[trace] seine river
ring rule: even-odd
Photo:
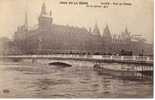
[[[29,64],[13,63],[9,62],[11,63],[0,64],[0,97],[3,98],[21,98],[19,97],[26,98],[134,98],[153,97],[153,83],[149,81],[139,81],[123,80],[114,78],[110,76],[103,75],[99,75],[98,73],[94,71],[92,65],[91,67],[91,64],[84,63],[86,64],[73,65],[72,67],[62,68],[55,66],[40,64]]]

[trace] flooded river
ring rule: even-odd
[[[99,75],[98,73],[94,71],[92,66],[88,64],[89,65],[85,64],[73,65],[72,67],[62,68],[56,66],[40,64],[26,64],[10,63],[6,63],[4,64],[0,64],[0,97],[15,98],[23,97],[34,98],[118,98],[122,97],[129,98],[135,97],[133,98],[142,97],[152,97],[153,95],[153,86],[152,82],[148,81],[139,81],[123,80],[114,78],[110,76],[103,75]]]

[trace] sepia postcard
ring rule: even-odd
[[[0,98],[153,98],[153,75],[154,51],[153,53],[154,35],[154,0],[0,0]]]

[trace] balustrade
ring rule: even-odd
[[[79,58],[84,59],[82,58],[87,59],[92,59],[107,60],[116,60],[129,61],[127,60],[132,61],[144,61],[153,62],[153,57],[145,56],[122,56],[108,55],[77,55],[73,54],[75,55],[60,54],[56,54],[54,55],[17,55],[13,56],[15,55],[4,56],[0,56],[0,58],[5,58],[3,57],[8,58],[50,58],[54,57],[67,58],[76,58],[81,59]]]

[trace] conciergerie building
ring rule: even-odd
[[[94,28],[91,28],[87,29],[83,27],[77,27],[65,25],[58,25],[54,23],[53,22],[52,11],[48,11],[47,12],[45,3],[42,4],[42,5],[40,14],[38,18],[38,24],[34,29],[30,29],[28,25],[28,23],[27,12],[25,15],[25,23],[21,26],[18,27],[16,32],[14,34],[14,44],[18,50],[18,53],[27,54],[42,54],[63,53],[87,53],[89,54],[93,53],[100,54],[119,54],[122,50],[125,51],[130,52],[130,54],[139,54],[143,52],[147,52],[147,50],[145,50],[146,46],[144,44],[140,46],[138,41],[133,40],[130,36],[129,37],[130,31],[129,33],[126,27],[125,31],[120,36],[112,35],[108,26],[107,24],[103,31],[103,35],[101,37],[101,34],[97,24],[94,25]],[[148,44],[147,47],[148,49]]]

